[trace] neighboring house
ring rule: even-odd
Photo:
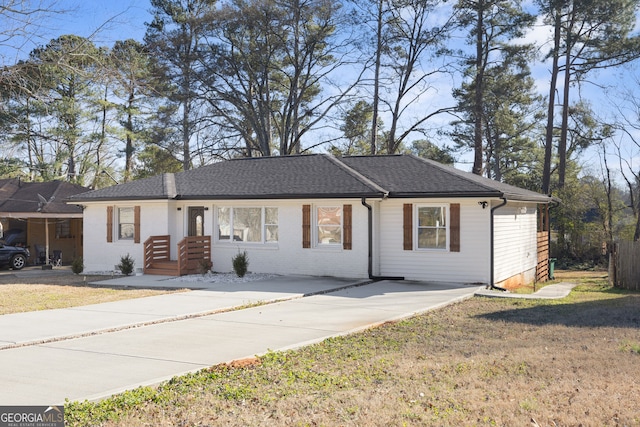
[[[38,182],[24,182],[17,178],[0,179],[0,233],[7,244],[25,246],[29,248],[31,255],[29,262],[33,264],[43,264],[55,253],[62,253],[62,263],[69,263],[75,258],[83,255],[82,248],[82,207],[64,202],[68,197],[90,190],[88,188],[62,181]]]
[[[232,271],[232,258],[241,251],[247,251],[250,271],[282,274],[325,275],[357,278],[395,277],[416,280],[495,284],[513,287],[545,278],[548,259],[548,240],[546,231],[549,197],[454,169],[436,162],[409,155],[370,156],[337,158],[322,154],[315,155],[249,158],[225,161],[185,172],[161,175],[72,196],[69,202],[84,205],[85,265],[88,271],[112,270],[123,255],[130,254],[145,272],[182,274],[197,271],[196,261],[210,257],[215,272]],[[185,247],[192,243],[197,256],[189,262]],[[175,260],[172,268],[166,260]]]

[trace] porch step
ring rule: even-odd
[[[158,261],[153,263],[150,267],[145,270],[145,274],[156,275],[179,276],[178,263],[177,261]]]

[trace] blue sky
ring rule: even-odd
[[[151,8],[149,0],[35,0],[46,3],[55,3],[55,8],[66,12],[47,17],[37,23],[37,36],[28,42],[10,49],[3,48],[0,41],[0,55],[5,54],[4,63],[11,63],[14,57],[25,58],[32,49],[40,45],[45,45],[50,40],[64,34],[75,34],[91,38],[97,45],[112,46],[115,41],[131,38],[142,41],[145,31],[145,22],[149,22],[152,18],[149,12]],[[633,85],[633,71],[619,69],[596,73],[591,77],[600,84],[610,84],[618,88]],[[612,110],[611,104],[607,101],[602,89],[589,85],[582,87],[583,93],[591,102],[595,110],[602,115],[609,115]],[[532,70],[540,92],[546,96],[549,76],[549,64],[537,62]],[[436,83],[436,87],[442,85],[437,92],[431,94],[427,103],[441,103],[445,100],[451,102],[450,92],[451,81]],[[539,22],[525,38],[528,42],[536,41],[540,44],[549,37],[549,28]],[[597,151],[591,151],[582,158],[583,162],[598,168],[600,163]],[[433,120],[432,125],[436,125],[442,119],[443,124],[449,121],[450,117],[441,116],[440,120]],[[421,109],[433,110],[441,105],[430,106],[421,105]],[[459,165],[464,169],[468,169],[470,165]],[[0,19],[0,26],[8,24]],[[630,158],[634,157],[635,153],[630,153]],[[634,145],[629,148],[634,152]]]
[[[65,34],[74,34],[90,38],[98,45],[112,46],[115,41],[131,38],[142,40],[145,32],[145,22],[151,21],[151,16],[148,11],[152,8],[148,0],[48,0],[44,0],[47,4],[54,3],[54,9],[64,11],[41,18],[31,29],[37,34],[32,40],[19,47],[18,56],[24,57],[35,47],[46,44],[52,39]],[[14,49],[18,46],[14,44]]]

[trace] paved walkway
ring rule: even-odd
[[[539,290],[531,294],[522,294],[507,292],[496,290],[483,289],[476,292],[476,295],[490,297],[508,298],[531,299],[560,299],[569,295],[571,291],[577,285],[576,283],[563,282],[545,286]]]
[[[397,281],[382,281],[363,285],[361,281],[335,278],[279,277],[250,283],[207,285],[207,289],[75,308],[0,316],[0,362],[0,405],[43,405],[62,404],[66,398],[71,400],[98,399],[142,385],[156,384],[171,377],[222,363],[275,351],[295,348],[417,314],[472,296],[479,288],[475,286]],[[135,282],[140,286],[164,286],[169,282],[139,275],[126,282],[128,286]],[[232,307],[246,307],[240,310],[228,311]]]

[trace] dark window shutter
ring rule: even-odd
[[[449,233],[450,237],[450,252],[460,252],[460,204],[455,204],[450,204],[450,229]]]
[[[311,248],[311,205],[303,205],[302,208],[302,248]]]
[[[106,228],[107,226],[106,234],[106,238],[107,242],[113,242],[113,220],[114,210],[113,206],[107,206],[107,221]]]
[[[140,206],[134,206],[134,243],[140,243]]]
[[[348,205],[343,205],[343,250],[352,250],[352,205]]]
[[[403,246],[404,250],[413,250],[413,226],[412,222],[413,216],[413,204],[403,204]]]

